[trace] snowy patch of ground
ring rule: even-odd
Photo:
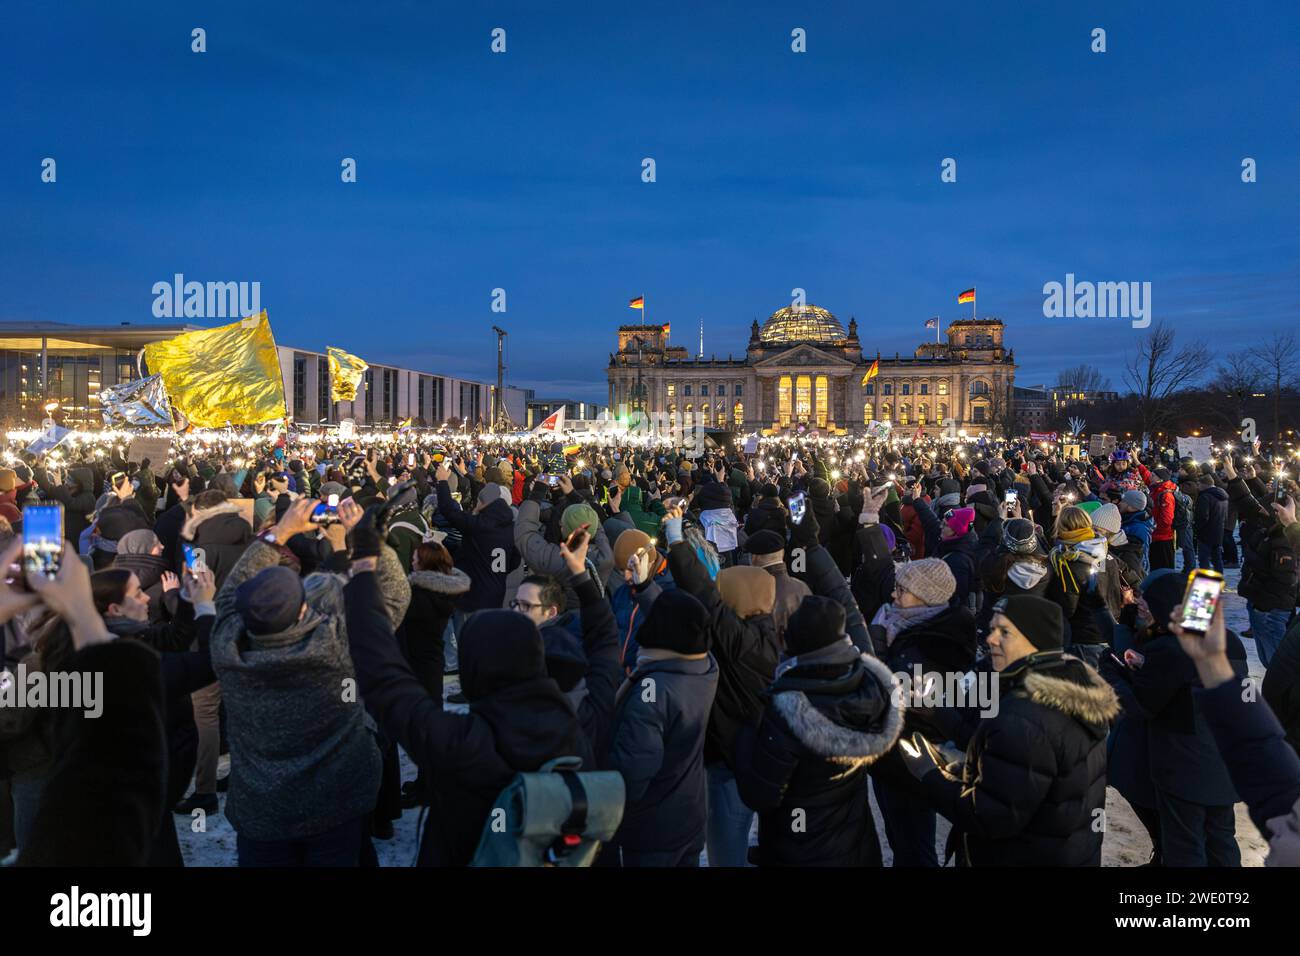
[[[1103,866],[1136,866],[1147,862],[1151,853],[1151,846],[1145,830],[1125,800],[1112,788],[1107,793],[1106,815],[1107,827],[1103,845]],[[186,866],[234,866],[236,861],[236,837],[223,813],[206,818],[203,832],[191,832],[196,823],[188,818],[175,817],[182,851]],[[418,848],[417,831],[419,810],[406,810],[394,824],[394,839],[374,841],[380,866],[413,866]],[[1267,850],[1266,843],[1249,819],[1244,804],[1236,805],[1238,841],[1244,866],[1262,866]],[[1230,569],[1225,572],[1228,585],[1225,611],[1228,627],[1240,634],[1249,628],[1244,601],[1235,593],[1240,573]],[[1262,681],[1263,672],[1252,640],[1244,639],[1252,677]],[[873,801],[873,809],[881,839],[886,865],[893,862],[878,809]],[[941,860],[950,825],[941,818],[938,825],[937,844]],[[401,755],[403,781],[415,778],[416,768],[403,751]],[[458,686],[449,680],[447,694],[458,691]],[[756,823],[751,835],[751,844],[758,842]],[[447,704],[449,709],[464,711],[464,705]],[[701,863],[707,866],[707,854],[702,854]],[[224,810],[225,794],[220,794],[221,803]],[[226,772],[223,757],[222,776]]]

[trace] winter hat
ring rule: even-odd
[[[1093,527],[1098,530],[1108,535],[1116,534],[1121,530],[1122,522],[1122,517],[1117,506],[1112,503],[1107,503],[1095,509],[1091,515]]]
[[[845,611],[840,603],[828,597],[815,595],[805,597],[799,606],[789,618],[785,633],[786,655],[791,657],[813,652],[845,638]]]
[[[487,471],[487,477],[490,482],[509,488],[513,486],[514,480],[514,472],[512,467],[509,462],[505,460],[501,460],[497,465]]]
[[[764,498],[777,498],[781,495],[778,487],[775,483],[769,482],[761,485],[759,492],[760,496]]]
[[[349,493],[347,488],[341,483],[334,481],[327,481],[321,485],[320,492],[322,500],[327,500],[329,495],[334,494],[338,495],[341,500],[345,498]]]
[[[958,536],[965,535],[970,529],[975,517],[975,509],[968,507],[955,508],[946,519],[947,526]]]
[[[304,589],[301,579],[292,569],[282,566],[274,566],[262,570],[235,588],[235,605],[243,620],[246,630],[253,635],[273,634],[286,630],[297,622],[304,600]]]
[[[812,498],[821,499],[829,498],[831,493],[831,486],[824,478],[814,478],[809,484],[809,491]]]
[[[743,550],[750,554],[763,555],[784,552],[785,542],[782,536],[774,530],[768,529],[763,529],[749,536],[746,541]]]
[[[732,497],[728,486],[716,481],[711,481],[701,486],[693,499],[693,505],[701,510],[710,510],[732,508]]]
[[[123,536],[132,531],[149,529],[149,522],[135,506],[119,505],[104,509],[100,514],[97,524],[99,537],[108,541],[119,541]]]
[[[891,527],[887,525],[879,525],[882,534],[891,554],[897,545],[896,535]]]
[[[936,607],[948,604],[956,589],[956,582],[951,570],[946,562],[937,558],[928,558],[895,566],[895,579],[898,587],[914,595],[927,606]]]
[[[292,500],[287,492],[278,495],[274,505],[275,517],[277,522],[284,517],[292,503]]]
[[[722,601],[743,619],[771,612],[775,602],[775,577],[763,568],[741,565],[722,569],[717,573],[716,584]]]
[[[1034,595],[1022,594],[1003,597],[994,605],[994,611],[1006,617],[1038,651],[1063,649],[1064,639],[1064,621],[1060,604]]]
[[[17,486],[17,476],[15,470],[8,468],[0,468],[0,493],[12,491]]]
[[[567,506],[561,516],[561,529],[566,540],[577,528],[586,523],[589,527],[589,531],[593,537],[600,528],[599,518],[593,508],[585,503],[578,503]]]
[[[709,615],[702,603],[683,589],[665,590],[656,598],[636,635],[638,644],[643,648],[668,650],[687,655],[702,655],[709,651]],[[759,569],[766,577],[772,577]]]
[[[480,491],[477,497],[477,501],[479,505],[486,507],[496,501],[505,497],[504,487],[496,481],[489,481]]]
[[[601,478],[606,481],[612,481],[613,475],[609,468],[605,468],[600,472]]]
[[[543,643],[545,662],[548,675],[559,685],[561,691],[568,693],[585,677],[589,664],[581,638],[561,624],[540,628]]]
[[[615,573],[621,575],[622,570],[627,568],[629,560],[639,551],[651,547],[650,536],[639,529],[629,528],[618,535],[614,544],[614,565]]]
[[[952,494],[960,496],[961,490],[961,484],[957,479],[951,478],[943,478],[938,483],[938,491],[941,496]]]
[[[1164,467],[1158,467],[1151,472],[1162,482],[1170,480],[1170,471]]]
[[[936,506],[941,509],[951,508],[960,505],[960,492],[950,492],[940,496],[935,502]]]
[[[126,533],[118,541],[117,553],[121,555],[126,554],[149,554],[154,547],[160,543],[158,538],[152,530],[144,529],[137,529]]]
[[[1184,576],[1170,569],[1159,569],[1147,577],[1140,586],[1142,595],[1152,615],[1154,626],[1161,631],[1167,631],[1169,618],[1174,608],[1183,601],[1186,580]]]
[[[1121,503],[1133,511],[1141,511],[1146,509],[1147,505],[1147,497],[1144,492],[1135,489],[1124,492],[1121,499]]]
[[[516,611],[500,609],[484,609],[471,614],[466,621],[458,641],[462,691],[471,704],[513,685],[547,678],[544,643],[533,621],[527,616]]]
[[[1027,519],[1017,518],[1004,523],[1002,531],[1002,545],[1008,552],[1019,555],[1028,555],[1042,552],[1034,524]]]
[[[1102,506],[1102,502],[1098,501],[1085,501],[1074,505],[1091,516]]]

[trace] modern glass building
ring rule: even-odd
[[[108,326],[79,326],[62,323],[0,323],[0,427],[34,426],[48,416],[69,427],[97,426],[103,420],[97,394],[104,388],[149,374],[140,353],[145,346],[203,326],[180,323]],[[352,418],[359,424],[397,424],[409,419],[419,426],[466,422],[471,429],[484,421],[492,406],[493,384],[397,367],[371,365],[353,402],[332,403],[326,353],[277,345],[288,415],[298,422],[313,424]],[[526,420],[526,391],[506,386],[503,397],[506,410],[516,424]]]

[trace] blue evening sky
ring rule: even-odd
[[[627,299],[644,293],[652,322],[672,322],[674,340],[695,346],[703,317],[706,353],[743,353],[750,321],[787,304],[795,286],[845,321],[856,315],[865,351],[904,354],[929,337],[923,321],[968,316],[956,293],[976,284],[980,314],[1006,320],[1024,385],[1050,381],[1062,367],[1089,360],[1120,384],[1122,355],[1139,334],[1125,319],[1044,319],[1042,285],[1050,280],[1151,281],[1154,315],[1226,352],[1295,323],[1300,256],[1296,46],[1300,9],[1295,3],[686,3],[178,2],[8,3],[0,11],[0,321],[153,322],[151,285],[178,272],[195,281],[258,281],[279,342],[306,348],[339,345],[372,360],[486,379],[494,377],[494,322],[510,331],[508,381],[545,393],[602,401],[616,325],[638,319]],[[191,53],[191,28],[206,28],[208,53]],[[340,182],[342,158],[357,159],[358,183]],[[1258,161],[1258,183],[1241,183],[1242,158]],[[57,184],[39,181],[44,157],[57,159]],[[957,159],[957,183],[939,182],[943,158]],[[1108,52],[1090,52],[1092,28],[1106,28]],[[492,28],[506,29],[507,53],[490,52]],[[808,53],[791,52],[793,28],[806,29]],[[641,182],[642,158],[655,158],[658,182]],[[507,313],[490,311],[495,287],[507,290]]]

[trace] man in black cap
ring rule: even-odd
[[[993,665],[998,672],[998,712],[982,720],[967,746],[964,764],[955,773],[937,768],[933,743],[920,738],[903,750],[910,769],[937,810],[954,824],[951,840],[962,865],[1100,866],[1106,786],[1106,734],[1120,707],[1113,689],[1083,661],[1063,653],[1064,623],[1059,605],[1034,595],[1015,595],[998,600],[988,641]]]
[[[783,641],[790,616],[797,610],[805,598],[812,594],[807,584],[789,575],[785,563],[785,537],[772,529],[763,529],[748,537],[742,549],[750,555],[750,565],[764,568],[775,578],[776,588],[775,604],[772,612],[778,639]]]

